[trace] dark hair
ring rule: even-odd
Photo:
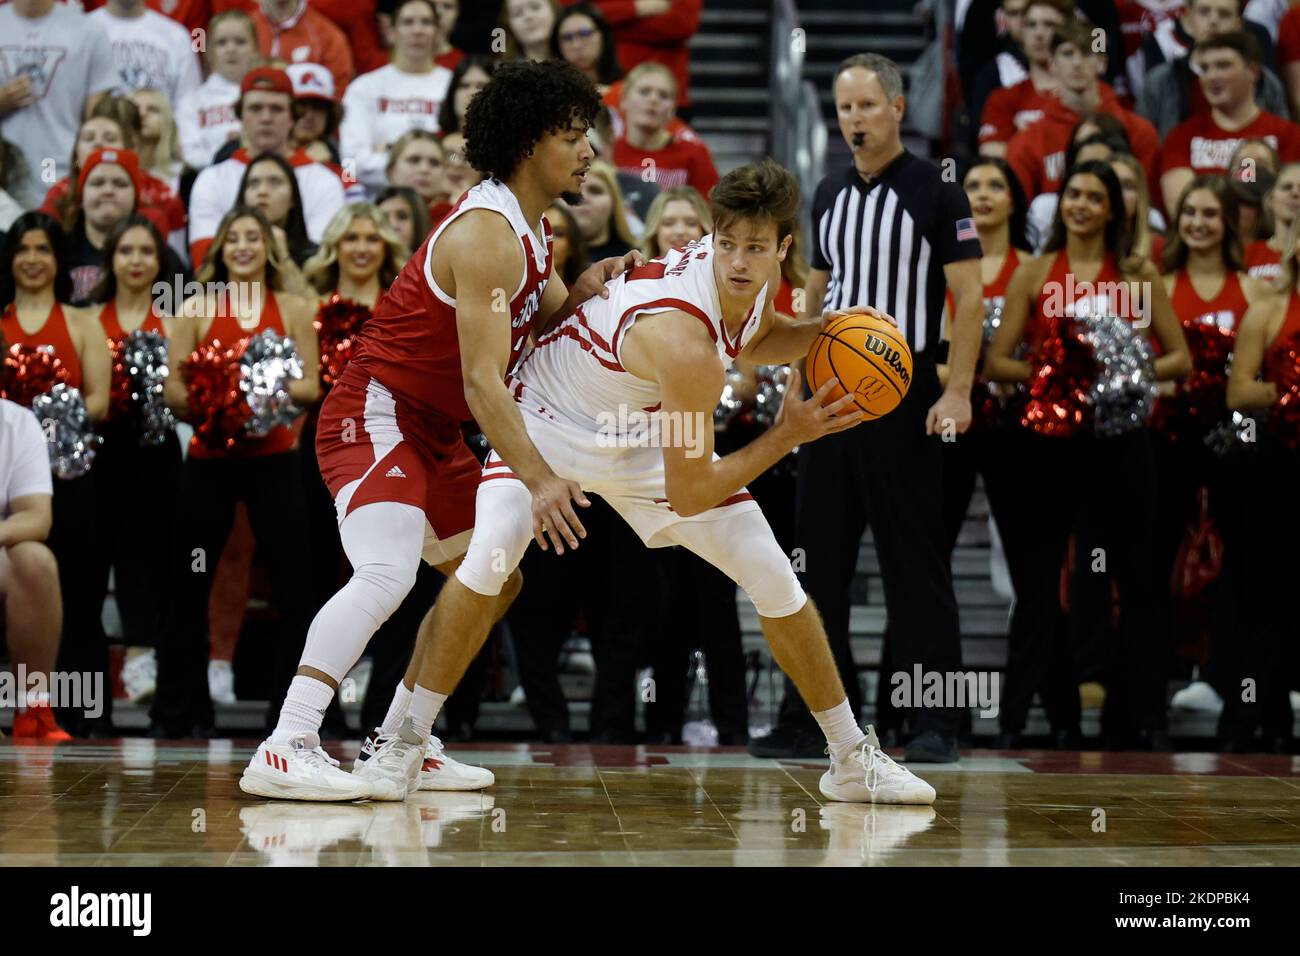
[[[1259,43],[1252,34],[1243,30],[1217,34],[1203,39],[1196,43],[1195,49],[1197,53],[1212,49],[1229,49],[1237,52],[1248,66],[1261,66],[1262,56]]]
[[[594,85],[579,71],[563,62],[515,60],[500,64],[486,87],[471,101],[464,124],[466,162],[480,172],[504,180],[509,179],[544,137],[567,129],[575,121],[591,126],[602,103]]]
[[[287,178],[291,189],[291,201],[283,227],[285,231],[290,257],[295,264],[301,265],[316,249],[307,236],[301,192],[293,167],[281,155],[271,152],[264,152],[251,159],[246,167],[240,182],[236,200],[238,204],[250,205],[245,198],[245,193],[252,170],[260,162],[269,161],[277,165]]]
[[[413,222],[413,245],[410,251],[414,253],[432,229],[432,223],[428,207],[421,196],[411,187],[389,186],[380,192],[374,201],[374,205],[378,207],[392,198],[401,199],[409,208]]]
[[[27,180],[28,168],[22,153],[10,142],[0,137],[0,189],[12,191]]]
[[[13,264],[22,240],[28,232],[43,230],[52,248],[55,262],[54,295],[58,302],[66,303],[71,300],[72,292],[71,276],[67,266],[65,233],[57,221],[47,214],[39,211],[28,211],[14,220],[0,245],[0,263],[6,264],[0,271],[0,308],[6,308],[16,298],[16,285],[13,273]]]
[[[724,175],[710,191],[708,199],[715,232],[738,220],[747,219],[771,219],[777,226],[778,241],[793,233],[800,208],[800,194],[797,180],[790,172],[770,159],[742,166]]]
[[[984,166],[991,166],[997,169],[1006,181],[1011,198],[1011,211],[1008,221],[1010,246],[1022,251],[1031,251],[1035,244],[1029,234],[1030,228],[1028,221],[1028,202],[1022,184],[1009,163],[1001,157],[979,156],[973,159],[962,175],[961,180],[964,188],[965,179],[974,169]]]
[[[147,231],[154,245],[160,274],[166,264],[166,241],[154,223],[148,218],[137,213],[134,213],[112,230],[105,243],[103,254],[104,275],[88,294],[88,301],[95,303],[106,303],[114,299],[117,293],[117,280],[113,267],[113,260],[118,246],[126,232],[133,228],[142,228]]]
[[[461,131],[455,108],[455,94],[469,70],[476,68],[486,72],[490,82],[498,62],[490,57],[479,54],[469,54],[458,63],[453,71],[447,92],[441,104],[438,117],[439,131],[443,135]]]
[[[1047,6],[1055,10],[1059,13],[1068,21],[1075,16],[1075,11],[1074,0],[1029,0],[1025,8],[1026,15],[1030,7],[1037,5]]]
[[[1067,236],[1062,211],[1065,190],[1074,176],[1086,174],[1096,176],[1102,183],[1107,192],[1110,208],[1110,214],[1104,228],[1104,248],[1115,255],[1116,263],[1123,272],[1133,272],[1132,253],[1134,238],[1128,225],[1121,184],[1109,162],[1093,160],[1080,163],[1068,170],[1062,180],[1060,195],[1062,201],[1057,204],[1048,240],[1043,252],[1055,252],[1066,247]]]
[[[576,15],[582,15],[591,19],[600,35],[602,45],[601,52],[596,64],[597,80],[603,84],[611,84],[623,77],[624,73],[617,56],[615,35],[607,20],[599,9],[587,0],[583,0],[565,9],[556,17],[551,36],[551,46],[552,56],[559,60],[564,60],[560,48],[560,36],[562,25],[566,19]]]
[[[1170,225],[1169,238],[1162,252],[1160,265],[1162,273],[1170,273],[1182,268],[1187,262],[1189,251],[1181,236],[1179,222],[1183,206],[1191,192],[1202,188],[1213,194],[1220,204],[1224,230],[1221,245],[1221,257],[1228,271],[1239,271],[1242,264],[1242,247],[1238,229],[1238,201],[1226,178],[1220,175],[1201,175],[1193,178],[1182,190],[1177,200]]]

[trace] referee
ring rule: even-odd
[[[885,417],[801,447],[798,459],[795,544],[804,553],[803,585],[820,610],[851,706],[860,714],[861,692],[849,645],[851,591],[861,539],[868,525],[872,527],[885,591],[891,662],[882,666],[881,679],[892,689],[892,675],[938,672],[942,677],[961,668],[959,624],[943,521],[941,441],[968,429],[971,416],[969,395],[981,337],[982,318],[981,251],[967,198],[957,182],[945,182],[938,168],[905,150],[899,135],[905,107],[901,74],[891,59],[875,54],[856,54],[843,62],[832,81],[840,130],[853,151],[852,164],[825,177],[816,190],[813,209],[812,269],[806,292],[806,316],[856,305],[871,306],[894,317],[914,353],[914,380],[900,407]],[[825,743],[812,716],[788,678],[776,728],[750,746],[756,757],[819,756]],[[910,722],[909,761],[949,762],[957,759],[958,708],[947,699],[939,705],[903,710]],[[946,286],[952,288],[955,306],[946,388],[937,372],[943,340],[942,315]]]

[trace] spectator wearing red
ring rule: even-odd
[[[196,179],[190,195],[190,257],[198,269],[223,217],[236,203],[245,169],[253,157],[264,152],[278,153],[286,158],[294,170],[302,196],[308,238],[318,243],[328,222],[344,203],[344,187],[338,175],[300,150],[293,149],[291,140],[294,122],[292,82],[284,70],[260,66],[245,76],[236,108],[242,124],[242,139],[246,145],[226,159],[203,170]]]
[[[193,36],[195,30],[206,29],[213,14],[213,0],[145,0],[145,6],[151,10],[162,14],[181,24]],[[88,13],[106,5],[106,0],[84,0],[81,7]]]
[[[434,5],[438,15],[439,35],[437,51],[434,61],[440,66],[454,71],[465,57],[465,53],[451,44],[450,38],[458,20],[460,8],[459,0],[435,0]]]
[[[1029,76],[1020,82],[993,90],[986,99],[981,116],[978,138],[980,155],[1004,157],[1010,140],[1015,134],[1043,118],[1056,86],[1056,79],[1051,71],[1052,40],[1055,29],[1073,17],[1073,0],[1032,0],[1024,10],[1023,47],[1029,66]]]
[[[1283,162],[1300,161],[1300,127],[1261,109],[1254,99],[1260,75],[1259,49],[1253,38],[1245,33],[1225,33],[1198,42],[1195,53],[1202,70],[1200,84],[1211,107],[1210,113],[1193,117],[1175,127],[1165,141],[1159,164],[1159,183],[1166,208],[1171,208],[1187,183],[1195,176],[1213,173],[1226,174],[1233,153],[1244,138],[1262,138],[1276,148]]]
[[[377,13],[377,0],[310,0],[311,8],[322,14],[341,30],[349,43],[355,70],[359,74],[380,68],[388,62],[389,56],[381,35]]]
[[[624,71],[617,59],[614,35],[607,21],[593,3],[584,0],[562,12],[556,19],[551,36],[551,54],[553,58],[561,59],[581,72],[596,86],[603,98],[612,85],[623,77]]]
[[[73,185],[88,157],[98,149],[111,148],[134,151],[138,146],[141,124],[138,108],[128,98],[106,97],[98,102],[78,131],[70,163],[71,175],[56,182],[47,192],[40,210],[54,217],[66,228],[71,226],[77,214]],[[186,215],[184,204],[167,183],[143,170],[139,178],[136,202],[139,212],[149,218],[165,235],[185,227]]]
[[[264,57],[289,62],[311,62],[323,64],[333,75],[337,89],[345,89],[357,73],[347,35],[324,14],[309,6],[307,0],[213,0],[216,13],[238,8],[252,15],[257,31],[259,46]]]
[[[548,60],[551,55],[551,35],[558,16],[557,0],[506,0],[501,9],[499,25],[506,31],[506,47],[504,59],[524,58],[536,61]]]
[[[1246,245],[1243,269],[1252,279],[1275,280],[1281,277],[1281,258],[1292,226],[1300,212],[1300,163],[1288,163],[1281,168],[1264,201],[1275,228],[1270,238],[1251,241]]]
[[[698,140],[675,137],[669,129],[678,92],[674,75],[667,67],[657,63],[644,63],[630,71],[625,81],[624,106],[626,129],[614,142],[614,162],[620,171],[651,179],[660,189],[689,184],[706,197],[719,177],[707,145]]]
[[[1064,174],[1064,160],[1071,132],[1082,119],[1098,113],[1113,115],[1123,124],[1135,155],[1149,173],[1154,170],[1159,151],[1159,139],[1150,123],[1121,106],[1113,91],[1099,80],[1103,65],[1102,57],[1093,51],[1090,32],[1076,20],[1057,27],[1052,39],[1052,71],[1058,82],[1058,89],[1047,105],[1044,118],[1016,134],[1009,143],[1006,158],[1022,183],[1027,197],[1058,191]]]
[[[617,57],[623,68],[629,71],[646,61],[664,64],[671,72],[676,83],[678,109],[689,110],[689,62],[688,41],[699,29],[703,0],[592,0],[613,28],[617,41]]]
[[[1277,37],[1276,62],[1286,88],[1292,116],[1300,117],[1300,7],[1292,5],[1286,12],[1279,23]]]

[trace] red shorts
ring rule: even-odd
[[[377,379],[370,378],[364,390],[344,379],[333,388],[321,407],[316,440],[317,455],[322,476],[336,502],[339,523],[361,506],[378,502],[409,504],[422,510],[433,537],[446,544],[462,536],[465,547],[474,524],[475,501],[481,466],[465,442],[458,423],[417,410],[383,386]],[[464,552],[462,546],[444,560]],[[426,534],[426,557],[430,553]]]

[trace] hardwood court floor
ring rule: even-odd
[[[1062,866],[1300,865],[1300,757],[970,751],[960,765],[919,769],[940,793],[934,808],[901,808],[827,803],[817,791],[821,762],[756,760],[739,750],[694,751],[682,748],[486,745],[454,749],[460,759],[492,767],[497,785],[481,794],[419,793],[405,803],[311,804],[254,800],[238,791],[237,780],[254,747],[251,741],[170,743],[131,740],[43,747],[0,741],[0,865],[339,866],[364,865],[1029,865]],[[354,744],[330,749],[348,761],[356,753]]]

